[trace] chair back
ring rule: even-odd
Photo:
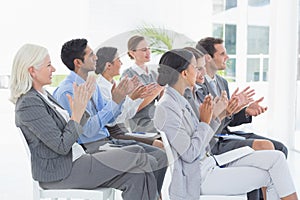
[[[173,152],[172,152],[170,144],[166,135],[165,132],[161,131],[159,131],[164,145],[165,150],[167,155],[168,161],[169,166],[171,170],[172,173],[173,169],[173,165],[175,160],[174,159]]]
[[[19,134],[24,147],[25,147],[25,151],[27,155],[28,161],[29,162],[27,162],[30,169],[31,169],[31,154],[28,144],[24,135],[22,132],[22,130],[18,127],[17,126]],[[40,196],[39,189],[40,187],[38,182],[33,179],[31,180],[33,180],[32,184],[33,190],[33,200],[37,200],[41,199],[38,197]]]

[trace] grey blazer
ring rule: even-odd
[[[156,98],[141,110],[135,114],[135,116],[128,120],[131,131],[137,132],[141,131],[142,132],[157,132],[157,131],[154,126],[153,122],[153,118],[155,109],[155,100],[159,100],[157,96]],[[145,85],[147,85],[151,83],[156,82],[157,76],[157,74],[152,70],[151,69],[149,75],[145,75],[145,74],[140,75],[130,67],[131,68],[126,69],[122,74],[122,78],[123,77],[128,74],[128,77],[133,77],[134,75],[138,76],[140,81]]]
[[[83,132],[81,125],[72,120],[66,122],[62,116],[55,110],[53,106],[48,103],[36,90],[32,89],[20,97],[16,103],[15,112],[15,123],[17,127],[20,127],[28,143],[31,154],[31,165],[32,175],[35,180],[42,182],[49,182],[61,180],[68,176],[72,168],[72,146],[76,141],[81,133]],[[48,93],[49,99],[57,103],[52,96]],[[83,118],[82,121],[83,124],[87,119]]]
[[[173,170],[171,182],[169,189],[170,199],[175,200],[183,200],[187,199],[192,200],[198,200],[200,196],[201,176],[201,170],[203,168],[201,159],[205,157],[206,149],[210,140],[213,136],[214,132],[208,124],[199,121],[186,99],[174,89],[167,86],[164,94],[157,105],[154,117],[154,123],[157,129],[165,132],[167,138],[169,142],[175,160]],[[216,163],[209,163],[214,165]]]

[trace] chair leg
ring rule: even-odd
[[[115,200],[115,189],[112,188],[112,190],[111,194],[109,198],[109,200]]]

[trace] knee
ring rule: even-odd
[[[277,158],[278,162],[285,162],[286,161],[285,154],[283,152],[276,150],[273,157],[276,158]]]
[[[142,154],[140,153],[145,153],[145,151],[143,147],[139,145],[135,144],[131,145],[130,145],[123,147],[123,150],[134,153],[138,153]]]
[[[254,140],[253,145],[252,143],[252,148],[255,150],[273,150],[275,149],[274,145],[271,141],[265,140]]]
[[[163,167],[167,167],[168,165],[168,160],[166,152],[162,150],[160,150],[161,151],[160,154],[159,158],[160,156],[159,163],[162,168]]]
[[[275,142],[274,145],[275,145],[275,149],[280,151],[284,153],[284,154],[287,159],[288,153],[288,148],[283,144],[279,142]]]
[[[282,151],[285,156],[286,159],[288,155],[288,150],[286,146],[283,145],[282,149],[280,149],[281,153]]]

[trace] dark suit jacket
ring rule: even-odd
[[[36,90],[32,89],[20,97],[16,103],[15,114],[15,122],[17,127],[20,127],[28,143],[31,154],[31,167],[33,178],[38,181],[43,182],[49,182],[61,180],[68,176],[72,168],[72,145],[75,143],[79,136],[83,131],[81,125],[72,120],[66,122],[62,116],[55,110],[53,106],[48,103]],[[49,93],[49,99],[56,102]],[[82,123],[87,120],[84,118]]]
[[[239,112],[233,115],[234,116],[227,117],[223,120],[222,121],[220,128],[217,132],[220,133],[231,133],[228,128],[227,126],[237,126],[246,123],[251,123],[252,121],[252,116],[246,117],[245,112],[246,107]],[[220,90],[225,90],[229,100],[230,98],[230,96],[228,84],[227,80],[220,76],[216,74],[215,77],[216,75],[217,88]],[[205,85],[206,90],[207,94],[209,93],[213,95],[214,98],[216,95],[208,82],[208,81],[205,77],[205,81],[203,85]]]

